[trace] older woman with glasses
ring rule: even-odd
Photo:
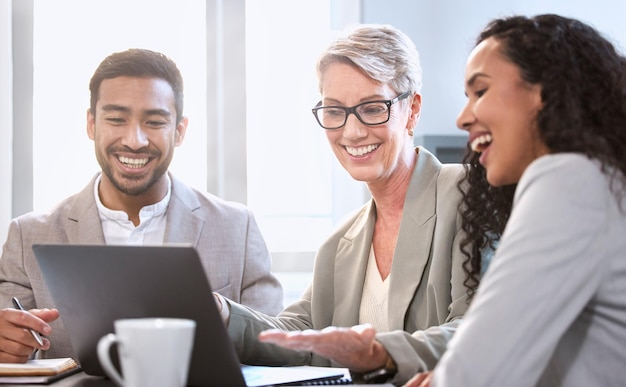
[[[478,273],[470,274],[471,253],[463,254],[460,245],[462,235],[458,212],[460,194],[457,183],[463,173],[461,165],[443,165],[426,149],[414,146],[413,135],[421,110],[421,69],[417,49],[405,34],[388,25],[362,25],[350,34],[333,42],[322,55],[317,65],[321,100],[312,112],[325,132],[335,155],[351,177],[366,184],[373,198],[350,216],[322,245],[317,252],[312,283],[299,300],[275,317],[266,316],[224,298],[219,299],[228,330],[244,363],[279,365],[312,365],[353,367],[357,371],[367,371],[363,376],[370,381],[391,378],[395,374],[394,382],[407,380],[418,371],[432,369],[442,354],[467,308],[472,293],[478,282]]]

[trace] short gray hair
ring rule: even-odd
[[[363,24],[358,26],[346,35],[338,38],[332,42],[320,56],[316,65],[320,92],[322,85],[323,73],[330,64],[339,62],[354,65],[375,81],[388,85],[398,93],[409,91],[413,93],[419,93],[422,85],[422,71],[418,52],[412,40],[405,34],[391,25]]]

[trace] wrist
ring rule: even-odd
[[[362,380],[366,383],[384,383],[394,377],[397,372],[397,366],[394,360],[385,349],[383,345],[377,342],[377,344],[374,348],[374,355],[373,357],[377,359],[376,363],[377,367],[371,370],[362,373]]]
[[[395,367],[395,363],[390,355],[387,351],[383,344],[375,340],[374,342],[372,359],[376,359],[372,366],[371,370],[375,369],[384,368],[391,364]]]

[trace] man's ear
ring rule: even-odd
[[[188,124],[188,118],[186,117],[182,117],[180,121],[177,125],[176,127],[175,140],[175,146],[180,146],[182,143],[184,139],[186,132]]]
[[[91,140],[95,140],[95,116],[91,113],[91,109],[89,107],[87,110],[87,132],[88,136]]]

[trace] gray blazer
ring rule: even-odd
[[[183,184],[170,175],[172,182],[171,198],[167,212],[165,243],[182,243],[194,245],[199,253],[208,278],[214,290],[227,297],[275,316],[282,308],[282,287],[270,271],[272,260],[252,213],[242,204],[228,202],[210,194],[200,192]],[[0,260],[0,307],[11,307],[11,296],[19,297],[25,308],[51,308],[55,306],[46,287],[31,247],[35,243],[105,244],[105,240],[94,196],[95,178],[79,193],[64,200],[50,212],[46,214],[29,213],[12,220]],[[62,316],[59,320],[52,323],[53,331],[49,338],[52,344],[44,357],[58,357],[75,356],[61,320]]]
[[[462,263],[464,259],[459,247],[461,231],[458,210],[460,195],[456,185],[464,169],[459,165],[442,165],[431,153],[420,147],[418,159],[407,193],[402,221],[390,276],[389,319],[391,332],[378,335],[396,361],[405,380],[419,369],[432,369],[444,351],[448,342],[467,308]],[[358,324],[360,303],[375,221],[375,203],[370,201],[357,211],[327,239],[317,252],[312,282],[300,300],[289,306],[277,317],[265,316],[239,304],[230,302],[231,312],[228,330],[243,362],[282,365],[309,364],[327,366],[331,364],[327,359],[307,353],[298,353],[267,344],[260,343],[255,339],[262,330],[273,328],[289,330],[322,329],[330,325],[347,327]]]

